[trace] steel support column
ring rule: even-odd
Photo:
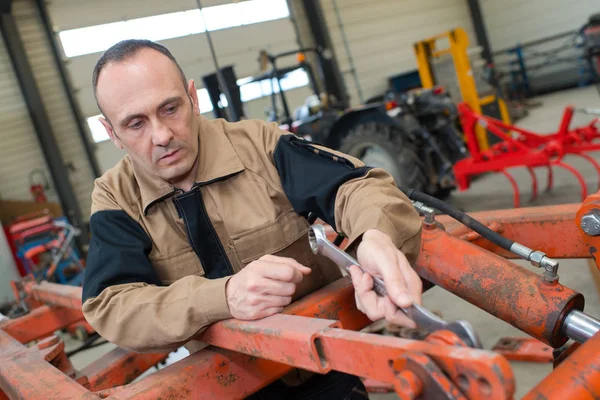
[[[11,12],[12,7],[11,0],[0,0],[0,29],[25,101],[40,144],[61,202],[64,214],[68,217],[72,224],[82,230],[82,234],[78,239],[78,243],[83,244],[88,242],[87,230],[83,223],[80,208],[73,188],[69,180],[68,171],[63,160],[45,107],[30,64],[14,18]]]
[[[48,40],[51,46],[53,55],[63,86],[77,126],[77,128],[87,156],[89,164],[93,174],[93,178],[99,177],[101,173],[97,160],[95,156],[94,147],[90,140],[84,121],[83,115],[74,94],[73,86],[70,79],[64,63],[61,56],[61,52],[57,43],[55,34],[53,30],[45,0],[36,0],[38,11]]]
[[[323,82],[328,93],[335,95],[335,97],[347,107],[350,103],[343,76],[336,59],[335,54],[321,5],[319,0],[302,0],[302,6],[305,12],[316,47],[321,47],[324,51],[325,56],[322,64],[322,74]]]
[[[476,36],[477,42],[483,49],[482,56],[486,59],[488,63],[493,63],[493,58],[489,41],[487,33],[485,21],[482,13],[479,0],[467,0],[468,5],[472,21]]]

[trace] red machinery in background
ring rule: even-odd
[[[578,170],[564,161],[565,156],[574,155],[584,158],[592,165],[598,174],[598,179],[600,183],[600,165],[587,152],[600,150],[600,144],[593,144],[599,137],[600,118],[596,118],[584,127],[570,128],[575,110],[571,105],[565,108],[558,130],[554,133],[541,135],[475,112],[465,103],[459,103],[458,108],[460,119],[469,151],[469,157],[457,161],[453,168],[455,178],[460,190],[468,190],[472,178],[480,174],[492,172],[504,174],[509,180],[514,190],[514,205],[519,208],[520,202],[519,189],[515,180],[507,171],[508,168],[521,167],[527,168],[532,179],[532,200],[536,198],[538,193],[537,179],[533,169],[543,167],[548,169],[547,189],[551,190],[553,183],[552,167],[561,167],[571,172],[580,184],[582,201],[588,195],[584,178]],[[501,140],[485,151],[480,149],[476,137],[476,129],[480,125]]]
[[[257,321],[227,320],[214,324],[196,338],[211,345],[138,381],[131,382],[148,368],[167,357],[167,353],[139,354],[117,348],[80,371],[75,370],[64,352],[64,344],[52,335],[55,330],[82,321],[80,287],[26,281],[14,286],[18,296],[27,300],[33,309],[28,315],[0,323],[0,399],[182,399],[245,398],[296,367],[320,373],[336,370],[391,384],[401,399],[513,399],[515,391],[515,378],[508,360],[497,352],[469,347],[449,330],[433,331],[420,341],[359,332],[371,322],[356,308],[353,289],[347,276],[287,307],[284,313]],[[414,204],[424,215],[421,253],[414,267],[424,281],[426,290],[435,285],[447,290],[556,350],[554,369],[526,395],[525,399],[594,399],[600,396],[600,321],[583,312],[585,296],[559,283],[557,259],[586,258],[598,262],[595,254],[600,245],[600,193],[587,198],[585,203],[474,213],[460,222],[448,215],[437,216],[417,199]],[[541,275],[513,263],[511,259],[524,257],[544,270]],[[488,238],[487,232],[499,233],[511,243],[510,250]],[[472,229],[464,224],[471,218],[481,224]],[[33,340],[42,339],[36,346],[24,346]],[[575,273],[563,265],[562,274]]]

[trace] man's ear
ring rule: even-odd
[[[199,104],[197,89],[196,89],[194,80],[193,79],[189,79],[187,87],[188,95],[191,99],[194,112],[195,115],[200,115],[200,111]]]
[[[119,138],[115,135],[114,130],[111,124],[108,120],[103,117],[99,117],[100,122],[101,122],[114,145],[119,149],[123,149],[123,146]]]

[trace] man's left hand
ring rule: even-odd
[[[373,321],[385,318],[388,322],[407,327],[416,327],[415,323],[402,312],[398,307],[407,307],[415,303],[422,305],[422,282],[402,252],[396,248],[390,237],[382,232],[374,229],[365,232],[357,250],[357,258],[365,274],[356,266],[351,267],[350,271],[355,291],[357,307]],[[373,280],[372,276],[382,278],[388,293],[385,297],[378,296],[373,289]]]

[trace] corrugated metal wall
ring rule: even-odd
[[[29,176],[32,171],[40,168],[49,180],[51,178],[36,135],[35,129],[31,121],[25,101],[3,40],[0,35],[0,140],[2,144],[0,148],[0,198],[7,200],[33,200],[29,190]],[[56,193],[52,188],[47,194],[50,201],[58,201]]]
[[[379,0],[376,5],[369,1],[355,0],[336,0],[358,77],[365,99],[380,94],[387,88],[389,77],[417,69],[412,43],[460,26],[467,31],[472,42],[475,43],[467,2],[463,0],[423,0],[419,1],[405,0]],[[350,63],[345,48],[342,34],[335,11],[333,0],[321,0],[338,62],[345,77],[346,84],[351,97],[352,104],[359,104],[359,97],[352,76]]]
[[[518,43],[522,43],[577,29],[586,23],[590,15],[594,13],[600,13],[600,1],[596,0],[506,0],[502,1],[494,0],[480,0],[482,11],[486,24],[491,47],[496,51],[514,46]]]
[[[600,0],[511,0],[500,2],[489,0],[481,0],[482,11],[486,24],[491,47],[496,52],[495,61],[500,71],[506,72],[510,69],[508,63],[516,61],[515,54],[502,51],[517,45],[561,34],[579,30],[588,20],[591,14],[600,12]],[[523,52],[529,90],[533,93],[542,93],[585,84],[591,78],[582,48],[577,46],[575,35],[567,35],[526,48]]]
[[[69,105],[67,96],[57,68],[50,43],[45,33],[43,25],[33,0],[19,0],[13,2],[13,14],[18,28],[41,95],[47,111],[52,129],[54,133],[65,164],[70,166],[69,178],[75,192],[84,220],[89,218],[91,203],[91,195],[94,177],[81,139],[78,133],[74,115]]]

